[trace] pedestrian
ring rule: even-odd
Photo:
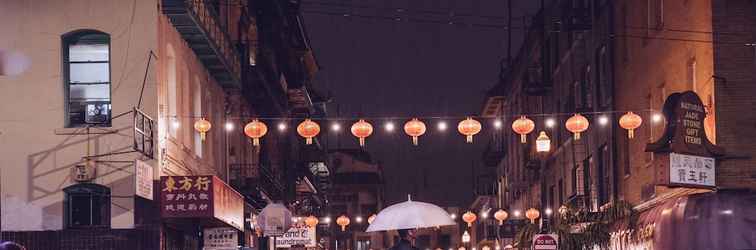
[[[0,243],[0,250],[25,250],[27,249],[23,246],[17,243],[11,241],[7,241],[7,242]]]
[[[400,237],[399,242],[397,242],[394,246],[389,249],[391,250],[419,250],[417,247],[413,246],[413,242],[415,239],[415,235],[416,231],[413,229],[400,229],[399,231],[398,229],[399,239]]]

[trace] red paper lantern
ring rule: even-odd
[[[268,130],[267,126],[263,123],[256,119],[244,126],[244,132],[248,137],[252,138],[254,147],[255,146],[259,146],[259,139],[264,136],[267,132]]]
[[[504,221],[508,218],[508,214],[505,210],[501,209],[498,210],[498,211],[494,213],[494,218],[499,221],[499,225],[503,225]]]
[[[628,138],[634,138],[634,130],[641,126],[642,122],[642,118],[638,115],[632,112],[628,112],[619,118],[619,126],[627,130],[628,130]]]
[[[581,133],[587,130],[589,126],[589,122],[587,118],[579,114],[575,114],[566,121],[565,125],[568,131],[572,132],[574,135],[574,139],[579,141],[580,137],[580,133]]]
[[[512,128],[514,132],[521,135],[521,143],[526,143],[527,138],[527,134],[531,133],[534,129],[535,127],[535,123],[530,119],[529,119],[525,116],[521,116],[519,119],[515,120],[512,124]]]
[[[340,215],[342,216],[338,217],[336,223],[340,226],[342,231],[345,231],[347,225],[348,226],[350,223],[350,219],[344,215]]]
[[[313,228],[319,223],[319,221],[317,217],[310,215],[305,219],[305,223],[308,227]]]
[[[525,215],[526,217],[526,218],[530,219],[531,223],[535,223],[535,220],[540,217],[540,213],[537,209],[533,208],[531,208],[527,210]]]
[[[297,130],[298,134],[306,139],[306,144],[312,144],[312,138],[316,137],[320,132],[320,126],[316,123],[312,121],[309,119],[305,119],[303,122],[298,125]]]
[[[464,221],[467,223],[468,227],[471,227],[473,222],[477,219],[477,216],[473,213],[469,211],[465,213],[464,213],[462,217],[463,221]]]
[[[426,132],[426,127],[424,123],[416,118],[414,118],[406,123],[405,122],[404,129],[406,134],[412,137],[413,143],[413,145],[418,145],[418,137],[422,135]]]
[[[351,128],[351,132],[355,137],[359,138],[359,142],[360,146],[364,146],[365,142],[365,138],[369,137],[373,132],[373,126],[369,123],[362,119],[357,122],[353,124]]]
[[[212,126],[210,122],[203,118],[200,118],[202,119],[196,121],[194,124],[194,128],[200,135],[201,140],[204,141],[206,138],[206,133],[210,130]]]
[[[473,140],[473,136],[481,131],[482,126],[480,122],[469,117],[468,118],[462,121],[458,124],[458,131],[462,134],[466,136],[466,142],[471,144]]]

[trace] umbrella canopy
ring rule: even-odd
[[[367,232],[386,231],[390,230],[409,229],[423,228],[454,225],[457,225],[450,217],[449,213],[442,208],[429,203],[414,201],[408,198],[408,201],[395,204],[384,209],[377,215],[366,231]]]
[[[280,236],[284,234],[291,227],[292,221],[292,213],[282,204],[274,203],[269,204],[262,210],[257,219],[257,223],[262,231],[264,236]]]

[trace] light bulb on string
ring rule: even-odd
[[[224,128],[225,126],[225,130],[229,132],[233,131],[235,127],[233,122],[226,122]]]
[[[447,129],[447,125],[445,121],[441,121],[437,124],[437,128],[441,131],[445,131]]]
[[[554,211],[550,208],[546,208],[545,210],[545,214],[548,216],[550,216],[553,212]]]
[[[355,220],[357,223],[361,223],[363,220],[364,219],[360,216],[356,216]]]
[[[521,214],[522,213],[518,210],[514,210],[513,213],[515,217],[519,217]]]
[[[384,127],[386,131],[391,132],[395,129],[395,126],[393,122],[386,122]]]
[[[605,115],[603,115],[598,118],[598,123],[603,126],[607,125],[609,121],[609,118]]]
[[[341,127],[339,123],[333,123],[331,126],[332,131],[337,132],[339,132],[341,129]]]
[[[494,128],[499,129],[503,128],[502,127],[502,121],[500,119],[496,119],[496,121],[495,119],[493,123],[494,127]]]
[[[662,115],[657,113],[654,113],[652,116],[652,122],[657,123],[661,122],[662,120]]]
[[[285,131],[287,127],[285,123],[284,122],[280,122],[277,126],[278,130],[281,131]]]
[[[553,128],[555,126],[556,122],[554,118],[547,118],[545,122],[545,126],[549,128]]]

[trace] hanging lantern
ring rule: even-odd
[[[416,118],[414,118],[406,123],[405,122],[404,129],[406,134],[412,137],[413,143],[413,145],[418,145],[418,137],[422,135],[426,132],[426,127],[424,123]]]
[[[469,211],[465,213],[464,213],[462,217],[463,221],[465,221],[468,225],[468,227],[471,227],[473,222],[477,219],[477,216],[473,213]]]
[[[498,211],[494,213],[494,218],[499,221],[499,225],[503,225],[504,221],[508,218],[508,214],[505,210],[501,209],[498,210]]]
[[[259,139],[265,135],[267,133],[268,129],[266,125],[256,119],[253,120],[253,121],[244,126],[244,132],[248,137],[252,138],[254,147],[255,146],[259,146]]]
[[[341,215],[341,216],[337,218],[336,223],[340,226],[341,226],[342,231],[345,231],[347,225],[348,226],[350,224],[350,220],[347,216],[343,215]]]
[[[536,140],[536,151],[539,152],[549,152],[550,150],[551,142],[545,131],[541,131],[538,136]]]
[[[627,113],[620,117],[619,123],[621,127],[627,130],[628,130],[628,138],[634,138],[634,130],[641,126],[642,122],[642,118],[638,115],[632,112],[627,112]]]
[[[527,138],[527,134],[531,133],[534,129],[535,127],[535,123],[530,119],[529,119],[525,116],[521,116],[519,119],[515,120],[512,124],[512,128],[516,133],[521,135],[521,143],[526,143]]]
[[[353,124],[351,128],[351,132],[355,137],[359,138],[359,142],[360,146],[364,146],[365,144],[365,139],[373,133],[373,126],[369,123],[362,119],[359,120],[359,121]]]
[[[308,227],[313,228],[319,223],[319,221],[317,217],[310,215],[305,219],[305,223]]]
[[[535,220],[540,217],[540,213],[537,209],[533,208],[531,208],[527,210],[525,215],[526,217],[526,218],[530,219],[531,223],[535,223]]]
[[[303,122],[298,125],[297,130],[298,134],[306,139],[306,144],[312,144],[312,138],[313,138],[319,134],[320,130],[320,126],[316,123],[312,121],[309,119],[305,119]]]
[[[468,143],[472,143],[474,135],[479,133],[481,131],[481,127],[482,127],[480,122],[469,117],[468,118],[462,121],[458,124],[458,131],[462,134],[466,136],[466,142]]]
[[[369,224],[373,224],[372,223],[375,219],[377,216],[378,215],[374,214],[372,215],[369,217],[368,217],[367,221]]]
[[[194,123],[194,129],[198,132],[199,132],[201,140],[204,141],[206,138],[206,133],[210,130],[212,126],[210,122],[203,118],[201,118]]]
[[[566,121],[565,125],[568,131],[574,133],[574,140],[579,140],[580,138],[580,133],[581,133],[587,130],[589,126],[589,122],[587,118],[579,114],[575,114]]]

